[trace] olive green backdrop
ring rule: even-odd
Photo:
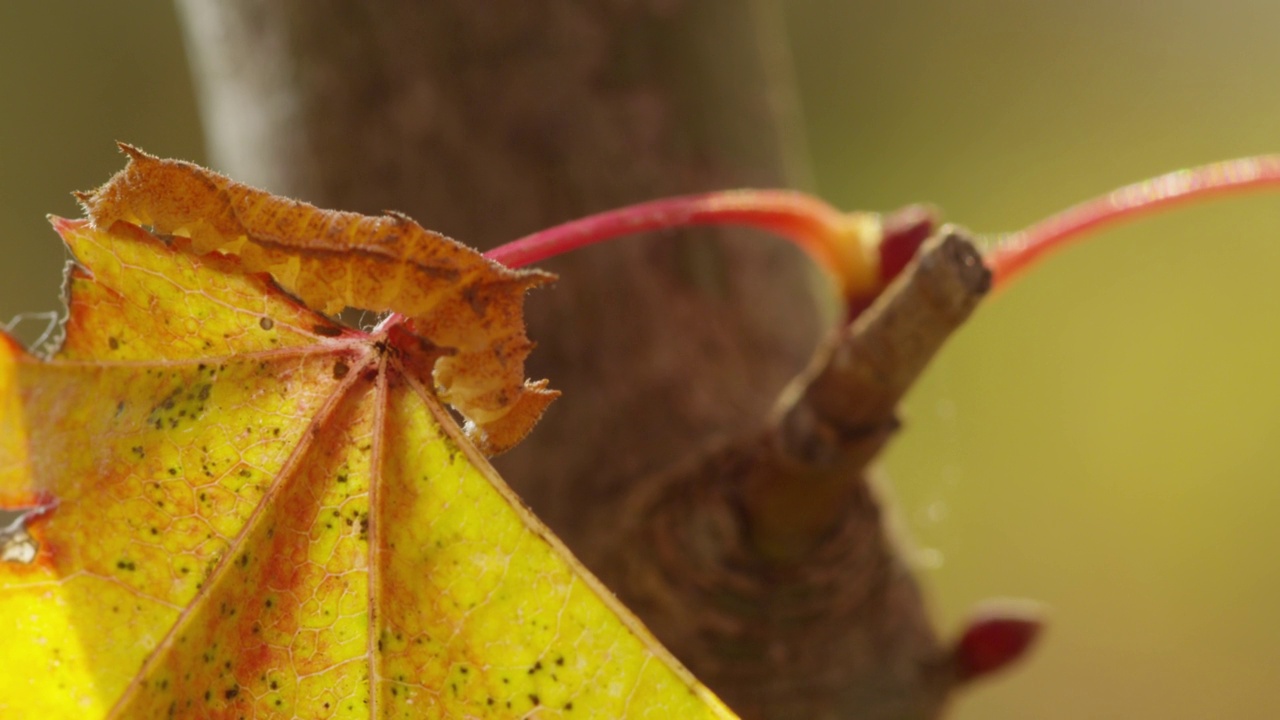
[[[990,302],[946,352],[907,402],[908,429],[889,452],[888,468],[939,622],[952,631],[972,604],[992,595],[1032,597],[1048,603],[1052,627],[1031,662],[964,697],[955,716],[968,720],[1114,718],[1280,717],[1280,621],[1276,612],[1280,575],[1280,245],[1280,193],[1217,203],[1114,231],[1053,261]],[[917,200],[935,202],[952,219],[979,231],[1011,230],[1085,197],[1158,172],[1227,157],[1280,150],[1280,5],[1271,0],[1173,1],[1034,0],[902,1],[795,0],[787,5],[797,78],[804,98],[814,188],[844,208],[886,209]],[[60,2],[0,4],[0,324],[22,313],[56,309],[63,252],[43,216],[78,213],[66,192],[95,186],[121,165],[111,141],[124,138],[157,154],[203,160],[198,121],[173,11],[167,2]],[[30,340],[43,328],[34,320],[18,328]]]

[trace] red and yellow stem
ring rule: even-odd
[[[732,190],[660,199],[601,213],[543,230],[489,251],[485,256],[512,267],[526,266],[584,246],[627,235],[699,225],[732,225],[752,227],[779,235],[804,249],[832,274],[848,304],[851,316],[863,309],[902,270],[936,225],[932,210],[916,205],[885,215],[841,212],[813,196],[786,190]],[[1280,155],[1245,158],[1181,170],[1127,186],[1058,213],[1021,231],[998,236],[986,259],[998,288],[1050,252],[1112,225],[1192,202],[1264,188],[1280,187]]]
[[[843,287],[862,287],[872,283],[876,270],[873,260],[878,237],[876,216],[869,213],[845,213],[812,196],[789,190],[755,190],[746,189],[714,192],[665,198],[600,213],[540,231],[489,251],[486,257],[511,267],[519,267],[539,262],[575,249],[613,238],[640,233],[703,225],[735,225],[755,228],[781,236],[807,251],[834,275]]]

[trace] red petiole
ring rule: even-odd
[[[883,217],[869,213],[844,213],[811,196],[787,190],[735,190],[661,199],[602,213],[543,230],[489,251],[485,256],[514,268],[538,262],[583,246],[631,234],[698,225],[739,225],[770,231],[804,248],[835,276],[854,312],[866,305],[897,273],[934,228],[933,213],[917,205]],[[1183,204],[1223,195],[1236,195],[1253,189],[1280,187],[1280,155],[1239,159],[1178,171],[1124,187],[1068,209],[1020,231],[997,237],[986,257],[997,288],[1046,254],[1110,225]]]
[[[1111,225],[1185,204],[1224,195],[1235,195],[1256,189],[1280,187],[1280,154],[1231,160],[1173,172],[1123,187],[1112,192],[1077,205],[1043,220],[1021,231],[1000,237],[994,249],[987,254],[986,261],[993,272],[996,286],[1000,286],[1049,252]]]

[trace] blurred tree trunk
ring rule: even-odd
[[[214,163],[238,179],[324,206],[374,213],[391,208],[482,249],[584,214],[659,196],[725,187],[786,185],[793,97],[776,19],[768,1],[718,0],[512,0],[478,3],[467,0],[357,2],[353,0],[183,0],[183,9]],[[777,241],[710,231],[691,237],[634,240],[577,253],[544,266],[562,276],[558,286],[529,298],[530,336],[539,343],[528,372],[564,391],[535,432],[496,464],[510,483],[595,573],[629,600],[619,554],[644,551],[609,541],[632,493],[718,436],[740,435],[761,426],[782,385],[806,365],[822,326],[807,260]],[[803,613],[772,628],[767,656],[708,657],[706,647],[659,622],[654,630],[707,684],[747,717],[924,717],[915,711],[857,714],[870,700],[847,679],[860,668],[830,669],[819,677],[802,661],[788,678],[785,660],[804,653],[790,646],[843,635],[804,619]],[[929,652],[934,644],[907,574],[876,567],[875,573],[902,575],[883,592],[909,595],[892,621]],[[877,646],[858,649],[872,664],[894,653]],[[881,534],[871,502],[872,533]],[[857,575],[835,583],[866,582]]]
[[[741,0],[666,2],[540,0],[400,2],[191,2],[183,3],[214,164],[242,181],[327,206],[372,213],[393,208],[470,245],[485,248],[585,214],[664,195],[737,186],[783,186],[786,157],[776,106],[791,102],[791,89],[767,70],[756,19]],[[758,423],[780,388],[808,360],[820,331],[805,258],[780,242],[707,231],[697,239],[629,241],[572,255],[544,266],[562,276],[556,288],[530,296],[530,335],[538,344],[528,372],[565,392],[531,437],[498,463],[505,476],[551,526],[591,563],[592,518],[608,526],[618,488],[687,455],[714,433],[731,433]]]

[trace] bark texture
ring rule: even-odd
[[[897,557],[873,485],[864,480],[867,465],[897,427],[894,407],[944,341],[968,317],[989,286],[990,277],[973,245],[959,235],[945,231],[924,247],[916,263],[852,325],[835,335],[785,393],[770,425],[758,434],[733,440],[646,483],[632,498],[613,541],[620,567],[615,588],[677,656],[688,659],[704,678],[713,678],[734,708],[748,718],[866,718],[899,720],[937,717],[959,680],[954,654],[934,637],[909,570]]]
[[[736,186],[774,186],[786,183],[776,97],[787,93],[766,70],[757,23],[743,0],[609,0],[409,1],[193,0],[183,3],[213,162],[239,180],[326,206],[371,213],[393,208],[472,246],[485,248],[585,214],[663,195]],[[612,524],[610,501],[636,479],[690,454],[712,433],[734,433],[758,424],[778,390],[805,364],[820,335],[808,260],[776,241],[706,232],[693,239],[632,241],[574,254],[544,266],[562,276],[556,289],[530,296],[530,336],[539,344],[528,371],[565,392],[523,447],[498,460],[500,469],[545,519],[592,565],[591,520]]]
[[[605,583],[613,587],[699,677],[746,718],[924,718],[938,715],[952,681],[948,657],[931,630],[910,574],[894,556],[863,468],[891,430],[893,406],[905,385],[874,396],[875,411],[851,423],[842,397],[856,387],[822,370],[847,355],[855,331],[843,333],[775,415],[769,414],[786,382],[805,368],[823,329],[808,260],[779,242],[715,231],[594,248],[545,266],[562,275],[558,288],[530,297],[530,336],[539,343],[528,372],[565,392],[527,441],[496,463],[515,489]],[[658,196],[726,187],[786,185],[789,86],[779,69],[766,0],[496,0],[380,0],[181,0],[214,163],[240,180],[329,207],[368,212],[396,209],[469,244],[485,248],[573,217]],[[818,487],[832,499],[797,538],[785,516],[775,534],[777,501]],[[872,386],[889,388],[900,358],[852,353]],[[974,301],[985,287],[979,282],[944,302],[907,291],[909,313]],[[963,309],[913,353],[925,359],[969,310]],[[779,458],[803,445],[821,456]],[[812,485],[787,484],[804,475]]]

